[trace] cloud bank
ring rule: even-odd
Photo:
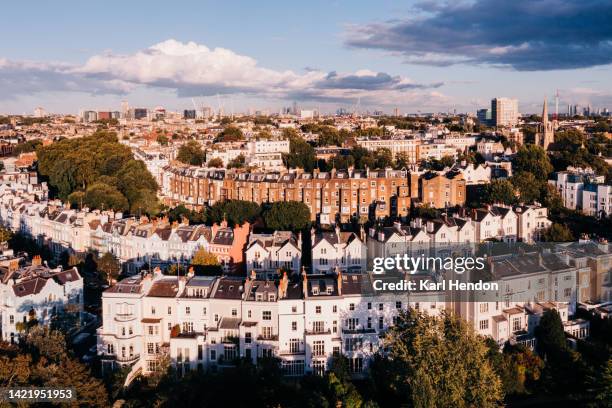
[[[5,97],[49,91],[83,92],[97,94],[125,94],[140,86],[173,90],[179,97],[208,96],[219,94],[236,94],[270,98],[333,102],[353,102],[360,98],[364,103],[396,104],[404,100],[418,98],[443,99],[443,95],[433,90],[442,86],[441,82],[429,84],[415,82],[408,78],[385,73],[362,70],[350,73],[328,72],[316,69],[309,69],[300,74],[290,70],[280,71],[263,67],[254,59],[223,48],[212,48],[192,42],[185,43],[170,39],[131,54],[116,54],[111,52],[93,56],[81,65],[0,60],[0,83],[4,85]]]
[[[386,50],[402,55],[408,63],[438,66],[446,66],[460,63],[493,65],[510,67],[522,71],[530,71],[583,68],[612,63],[612,2],[608,0],[514,0],[510,1],[488,0],[442,4],[432,1],[419,2],[415,7],[413,16],[403,19],[357,26],[350,26],[346,35],[346,44],[352,47]]]

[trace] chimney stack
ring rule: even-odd
[[[336,265],[337,285],[338,295],[341,296],[342,294],[342,273],[339,267],[337,266]]]
[[[288,284],[288,280],[287,273],[283,271],[283,275],[279,283],[279,298],[284,299],[282,298],[286,298],[287,294]]]
[[[304,265],[302,268],[302,287],[304,299],[308,297],[308,281],[307,276]]]

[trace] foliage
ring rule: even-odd
[[[285,132],[284,134],[289,138],[290,144],[290,153],[282,155],[284,164],[289,168],[302,168],[309,173],[315,168],[316,158],[314,148],[294,132]]]
[[[197,141],[193,140],[189,140],[188,142],[180,146],[177,153],[176,159],[181,162],[187,164],[197,166],[201,166],[205,159],[205,154],[200,145]]]
[[[107,280],[109,285],[111,285],[113,281],[117,280],[119,276],[121,271],[121,267],[119,262],[114,255],[109,252],[105,252],[96,262],[99,273],[102,275],[103,279]]]
[[[517,200],[516,193],[514,187],[510,181],[501,179],[494,180],[486,186],[485,193],[483,199],[484,202],[492,204],[495,203],[501,203],[511,205],[516,204]]]
[[[406,401],[417,407],[446,406],[468,406],[491,407],[498,406],[503,397],[501,381],[487,358],[487,348],[483,339],[475,334],[469,325],[458,317],[449,313],[443,313],[440,317],[426,315],[415,310],[401,312],[394,325],[387,334],[386,342],[390,350],[389,358],[399,363],[393,367],[399,371],[394,373],[391,379]]]
[[[190,263],[195,266],[218,266],[219,264],[217,257],[203,248],[199,248],[195,253]]]
[[[233,126],[227,126],[214,140],[215,143],[224,142],[233,142],[240,141],[244,140],[244,136],[242,131],[238,128]]]
[[[518,172],[510,180],[513,186],[518,190],[520,197],[520,201],[526,203],[532,203],[540,200],[542,190],[547,183],[536,178],[533,173],[527,172]]]
[[[139,207],[144,212],[154,213],[158,205],[156,195],[158,185],[146,168],[143,162],[133,159],[131,150],[118,142],[115,132],[98,131],[91,136],[63,140],[37,150],[39,174],[48,178],[51,187],[61,199],[69,199],[73,204],[82,203],[94,208],[137,211]]]
[[[235,159],[230,160],[227,166],[228,169],[235,168],[240,168],[244,167],[245,163],[245,155],[241,154],[234,158]]]
[[[236,200],[227,200],[223,201],[218,201],[208,209],[208,218],[210,222],[219,223],[226,220],[230,226],[241,225],[248,221],[251,223],[259,216],[261,209],[258,204],[250,201]]]
[[[169,140],[167,136],[163,134],[159,134],[156,139],[156,140],[159,144],[163,146],[167,146],[169,142]]]
[[[207,220],[206,211],[203,209],[199,211],[190,210],[182,204],[181,204],[166,211],[166,215],[167,215],[170,222],[174,222],[176,221],[181,222],[185,217],[189,222],[191,224],[202,224]]]
[[[295,231],[304,229],[310,226],[310,210],[303,202],[293,201],[289,201],[285,202],[275,202],[268,206],[263,212],[263,217],[267,228],[274,230],[288,230]]]
[[[543,236],[543,240],[549,242],[567,242],[574,241],[574,237],[570,229],[565,225],[557,223],[553,223],[549,228],[544,231]]]
[[[4,242],[8,242],[13,236],[13,232],[8,229],[2,226],[0,226],[0,243]]]
[[[554,170],[544,149],[539,146],[530,144],[521,146],[517,152],[513,164],[514,170],[516,173],[525,172],[530,172],[538,179],[543,181],[547,180],[549,174]]]
[[[207,167],[222,168],[224,167],[224,164],[222,159],[220,158],[213,158],[209,160],[207,164]]]
[[[42,140],[40,139],[33,139],[26,141],[23,143],[18,144],[12,151],[12,155],[17,156],[23,153],[27,153],[36,151],[41,145],[42,147]]]
[[[35,328],[28,333],[26,340],[20,347],[4,344],[0,348],[0,387],[38,387],[75,388],[78,404],[90,407],[105,407],[110,406],[105,388],[102,382],[92,376],[89,370],[68,352],[62,333],[41,328]]]

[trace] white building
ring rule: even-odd
[[[274,233],[268,234],[250,234],[247,248],[245,252],[246,268],[248,272],[254,271],[259,279],[265,278],[272,279],[278,276],[278,270],[281,269],[297,275],[300,271],[301,267],[302,247],[301,235],[297,236],[290,231],[275,231]]]
[[[7,269],[0,268],[0,294],[1,334],[4,341],[15,342],[25,327],[23,325],[33,319],[37,320],[38,324],[48,325],[54,315],[60,314],[70,308],[70,312],[79,313],[83,311],[83,279],[76,268],[65,270],[49,268],[41,265],[39,257],[35,257],[30,266],[19,268],[17,262],[11,263]]]
[[[328,273],[339,267],[342,271],[358,272],[366,271],[367,257],[367,248],[365,242],[365,234],[363,230],[360,235],[350,232],[341,232],[337,226],[334,231],[314,233],[314,229],[311,233],[312,253],[312,267],[311,274],[317,274]]]

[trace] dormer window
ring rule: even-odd
[[[312,290],[313,295],[318,295],[319,293],[319,288],[317,287],[313,287]]]

